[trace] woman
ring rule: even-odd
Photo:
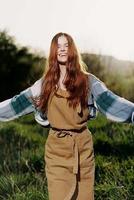
[[[109,119],[119,122],[134,123],[134,104],[114,94],[109,90],[106,87],[100,80],[93,75],[86,72],[73,40],[71,36],[65,33],[57,33],[51,41],[50,54],[48,60],[47,67],[44,76],[39,80],[35,84],[18,95],[10,99],[0,103],[0,121],[6,121],[11,120],[23,115],[33,112],[35,112],[35,118],[37,122],[44,126],[50,125],[50,131],[45,146],[45,159],[46,165],[45,167],[48,184],[49,200],[94,200],[94,174],[95,168],[92,136],[87,127],[87,121],[96,116],[96,107]]]

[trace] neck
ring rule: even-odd
[[[60,74],[63,78],[65,76],[66,72],[66,65],[60,65],[62,64],[59,65],[60,70]]]

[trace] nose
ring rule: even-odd
[[[65,47],[63,45],[60,50],[63,51],[65,51]]]

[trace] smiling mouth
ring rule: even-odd
[[[60,57],[67,56],[67,54],[59,54]]]

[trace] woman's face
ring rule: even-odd
[[[66,37],[65,36],[61,36],[58,38],[57,51],[57,59],[60,65],[61,64],[66,64],[66,63],[68,59],[68,42]]]

